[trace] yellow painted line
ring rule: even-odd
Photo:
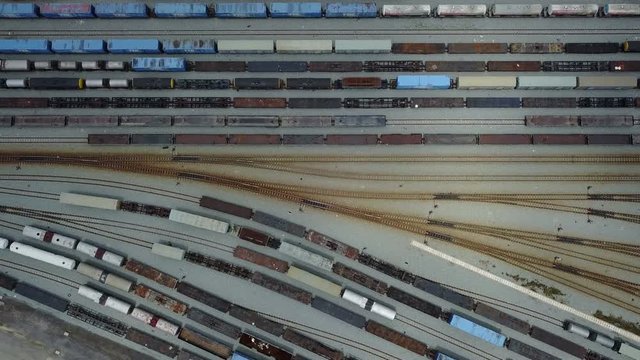
[[[442,252],[434,249],[420,242],[412,241],[410,245],[430,254],[441,258],[454,264],[483,276],[538,300],[574,315],[585,320],[598,325],[630,340],[640,343],[640,336],[614,326],[597,318],[542,295],[512,282],[495,275],[489,272],[467,263]]]

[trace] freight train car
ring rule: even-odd
[[[154,16],[161,18],[203,18],[208,17],[207,5],[203,3],[166,3],[163,2],[159,3],[155,3],[153,10]]]
[[[272,18],[318,18],[322,17],[322,3],[318,2],[295,2],[291,3],[281,2],[272,2],[269,6],[269,13]]]
[[[543,11],[543,6],[540,4],[525,4],[521,5],[515,4],[493,4],[491,7],[491,16],[496,17],[538,17],[542,15]]]
[[[325,11],[325,16],[328,18],[373,18],[377,17],[378,13],[377,7],[375,3],[327,3]]]
[[[39,7],[37,5],[30,3],[0,3],[0,18],[38,18]]]
[[[333,40],[276,40],[275,42],[276,52],[280,54],[321,54],[332,53],[333,49]]]
[[[456,17],[463,16],[478,17],[482,17],[486,15],[487,11],[487,6],[483,4],[463,5],[449,5],[439,4],[436,9],[436,16],[441,17]]]
[[[74,269],[76,265],[76,261],[72,259],[59,255],[25,244],[17,242],[10,243],[9,250],[12,252],[44,262],[48,263],[55,266],[61,267],[65,269],[70,270]]]
[[[386,5],[386,4],[382,6],[381,15],[383,17],[429,17],[431,13],[431,6],[427,4],[415,5]]]
[[[142,3],[99,3],[94,5],[94,12],[97,18],[144,18],[148,17],[148,8],[146,4]]]
[[[215,3],[215,16],[218,18],[267,18],[267,9],[265,3]]]

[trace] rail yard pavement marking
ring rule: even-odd
[[[573,308],[544,296],[526,288],[490,273],[477,267],[455,258],[440,251],[434,249],[418,241],[412,241],[410,245],[428,253],[434,255],[461,267],[479,274],[490,279],[534,298],[593,323],[598,325],[637,343],[640,342],[640,336],[614,326],[595,317],[577,310]]]

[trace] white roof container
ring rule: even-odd
[[[193,214],[187,212],[181,211],[175,209],[171,209],[169,217],[169,220],[180,223],[196,227],[221,233],[226,233],[229,229],[229,224],[225,222],[202,216]]]
[[[574,76],[519,76],[517,89],[574,89],[577,85],[577,78]]]
[[[333,49],[333,40],[308,40],[276,40],[275,44],[277,53],[332,53]]]
[[[218,52],[221,53],[274,53],[274,44],[273,40],[218,40],[217,43]]]
[[[111,198],[71,193],[64,192],[60,194],[59,202],[65,204],[97,208],[104,209],[114,210],[118,210],[120,206],[120,200]]]
[[[178,248],[158,243],[154,243],[152,246],[152,253],[160,256],[177,260],[182,260],[185,254],[185,250]]]
[[[335,53],[390,53],[392,45],[391,40],[384,39],[379,40],[335,40]]]

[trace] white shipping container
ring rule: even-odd
[[[438,5],[436,11],[437,16],[443,17],[446,16],[484,16],[487,12],[487,6],[483,4],[456,5],[450,5]]]
[[[77,68],[77,63],[74,61],[60,61],[58,64],[58,69],[61,70],[76,70]]]
[[[105,81],[104,83],[103,79],[85,79],[85,87],[88,88],[101,88],[105,87]]]
[[[540,4],[493,4],[492,7],[491,14],[494,16],[541,16],[544,7]]]
[[[125,79],[109,79],[108,83],[110,88],[128,88],[129,86],[129,80]]]
[[[431,6],[427,4],[423,4],[421,5],[383,5],[382,10],[382,16],[385,17],[407,16],[424,17],[429,17],[431,12]]]
[[[577,85],[577,78],[574,76],[519,76],[517,89],[574,89]]]
[[[9,240],[5,238],[0,238],[0,249],[6,249],[9,245]]]
[[[275,44],[277,53],[291,54],[296,53],[332,53],[333,49],[333,40],[308,40],[276,40]]]
[[[354,292],[348,289],[344,289],[342,296],[343,299],[350,302],[355,304],[360,307],[364,309],[366,307],[367,303],[369,300],[365,297]]]
[[[160,256],[177,260],[182,260],[185,254],[185,250],[178,248],[158,243],[153,243],[151,251],[152,253]]]
[[[76,265],[76,261],[72,259],[45,251],[22,243],[14,242],[10,245],[10,251],[31,258],[54,265],[60,267],[70,270],[74,269]]]
[[[111,252],[87,243],[82,241],[77,244],[76,250],[98,259],[100,259],[106,262],[120,267],[125,259],[121,256]]]
[[[95,196],[81,194],[62,192],[59,199],[60,203],[72,205],[81,206],[104,209],[114,210],[118,210],[120,206],[120,200],[111,198]]]
[[[297,260],[314,266],[331,272],[333,265],[333,260],[299,247],[286,242],[282,242],[278,250],[282,253],[287,255]]]
[[[180,223],[221,233],[226,233],[229,229],[229,224],[221,221],[210,218],[181,211],[175,209],[171,209],[169,217],[169,220]]]
[[[517,77],[513,76],[459,76],[457,82],[457,88],[460,89],[476,90],[489,89],[514,89],[517,84]]]
[[[342,288],[339,284],[334,283],[321,277],[301,269],[294,266],[290,266],[287,275],[291,278],[325,292],[331,295],[339,298]]]
[[[107,61],[105,65],[105,69],[110,70],[124,70],[125,66],[124,62],[118,61]]]
[[[383,39],[381,40],[335,40],[335,53],[390,53],[391,51],[392,44],[391,40]]]
[[[218,40],[217,43],[218,53],[274,53],[274,44],[273,40]]]

